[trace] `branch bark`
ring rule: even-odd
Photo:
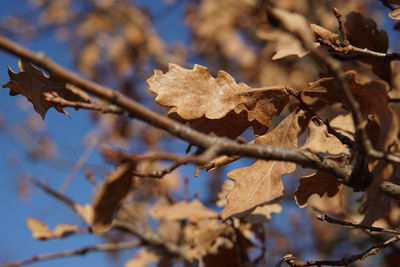
[[[237,155],[254,158],[267,160],[288,161],[296,163],[306,167],[327,171],[344,180],[349,179],[351,172],[351,166],[347,165],[343,166],[332,160],[327,159],[323,159],[316,154],[306,151],[263,145],[257,145],[239,144],[229,139],[206,135],[202,133],[159,114],[145,107],[116,91],[81,77],[71,71],[64,68],[48,58],[42,53],[36,53],[22,46],[3,36],[0,36],[0,49],[29,61],[47,70],[50,74],[62,79],[74,85],[87,92],[105,100],[126,111],[130,116],[141,120],[155,127],[162,129],[179,138],[187,141],[191,144],[207,149],[212,147],[216,148],[215,155]]]
[[[78,249],[64,251],[52,253],[43,254],[35,255],[29,258],[16,262],[5,263],[3,267],[16,267],[25,265],[41,261],[53,259],[57,258],[61,258],[81,255],[86,255],[87,253],[99,251],[109,251],[127,249],[137,247],[143,244],[139,241],[131,241],[133,242],[115,243],[109,243],[90,246],[86,246]]]

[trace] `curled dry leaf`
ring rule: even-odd
[[[160,221],[169,221],[187,219],[191,222],[198,222],[205,219],[216,218],[217,214],[213,211],[204,206],[199,200],[195,199],[189,202],[187,201],[182,201],[175,203],[171,205],[168,204],[158,203],[152,207],[150,212],[152,216],[156,219]]]
[[[55,92],[61,97],[67,100],[71,101],[90,102],[90,98],[86,93],[71,85],[66,83],[66,82],[55,77],[45,75],[42,71],[35,67],[30,62],[23,60],[19,60],[18,64],[21,72],[15,72],[9,67],[8,73],[11,81],[1,86],[4,88],[10,88],[10,95],[12,96],[20,94],[24,95],[33,105],[36,112],[44,119],[47,111],[52,107],[61,113],[68,114],[61,106],[45,100],[43,94]]]
[[[331,134],[329,134],[327,128],[325,124],[320,125],[316,125],[311,119],[308,126],[309,132],[308,137],[306,143],[300,148],[309,150],[315,153],[326,153],[334,155],[340,154],[344,154],[349,155],[350,153],[349,148],[345,145],[340,142],[336,137]]]
[[[27,225],[31,231],[32,232],[32,236],[36,239],[43,240],[45,240],[53,238],[63,238],[78,231],[79,230],[77,226],[68,224],[61,224],[57,225],[55,229],[53,231],[49,229],[47,225],[41,221],[40,220],[29,217],[27,219]]]
[[[284,188],[281,179],[282,175],[290,173],[295,170],[296,165],[290,162],[272,161],[257,160],[254,164],[248,167],[237,169],[229,173],[227,176],[236,182],[232,190],[230,190],[227,196],[227,205],[221,213],[221,216],[224,220],[231,216],[244,217],[257,207],[272,203],[279,200],[283,195]],[[298,119],[305,114],[301,111],[294,111],[289,115],[274,129],[271,132],[257,138],[255,143],[280,147],[285,147],[296,148],[298,144],[297,136],[300,130]]]
[[[302,208],[307,205],[307,201],[312,194],[317,194],[322,198],[325,194],[329,197],[333,197],[338,193],[341,186],[341,182],[337,178],[326,172],[319,171],[310,175],[301,177],[300,180],[300,185],[296,191],[294,195],[297,205]]]
[[[96,234],[100,234],[108,231],[111,226],[114,214],[122,202],[131,190],[133,182],[132,173],[134,166],[130,163],[124,163],[119,166],[113,171],[109,174],[106,180],[101,188],[97,194],[94,201],[93,208],[93,212],[94,210],[92,225],[91,223],[92,231]]]
[[[216,134],[229,136],[229,131],[222,129],[228,127],[236,130],[235,136],[239,135],[250,125],[257,123],[266,127],[270,126],[272,116],[279,114],[288,102],[288,95],[284,88],[263,88],[253,89],[243,83],[237,84],[233,77],[224,71],[219,71],[216,78],[212,77],[207,68],[196,64],[193,69],[186,69],[174,64],[170,64],[168,72],[164,74],[160,71],[156,70],[153,76],[147,80],[148,90],[157,95],[155,101],[163,106],[171,107],[170,113],[180,117],[182,119],[193,123],[194,127],[204,132],[208,132],[212,131]],[[229,116],[229,120],[224,118]]]

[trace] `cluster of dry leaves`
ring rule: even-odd
[[[40,11],[40,26],[53,29],[58,36],[71,41],[76,67],[94,81],[118,84],[123,93],[140,102],[144,99],[139,92],[138,84],[146,78],[148,91],[154,95],[156,103],[168,109],[168,117],[219,140],[230,139],[242,144],[276,147],[276,153],[284,154],[287,150],[316,155],[322,163],[328,160],[340,168],[352,166],[354,170],[350,181],[317,167],[305,169],[302,161],[257,159],[251,165],[229,171],[227,180],[221,175],[228,165],[240,160],[241,156],[233,152],[216,155],[206,163],[196,166],[210,171],[210,187],[215,188],[208,204],[195,198],[177,199],[176,190],[185,186],[178,167],[203,153],[202,147],[189,156],[163,153],[163,143],[170,138],[167,134],[126,118],[123,109],[102,99],[96,99],[69,80],[46,74],[26,58],[19,61],[19,72],[9,69],[10,81],[2,86],[10,89],[10,95],[22,94],[32,103],[35,110],[43,118],[50,107],[68,115],[64,107],[86,108],[102,112],[92,115],[104,128],[100,144],[115,145],[116,139],[125,144],[133,140],[144,143],[148,152],[141,155],[103,147],[100,151],[104,158],[116,166],[100,185],[94,181],[95,196],[91,204],[80,205],[42,182],[36,182],[40,188],[74,210],[88,226],[85,230],[75,225],[59,224],[52,230],[42,221],[28,217],[27,222],[34,238],[45,240],[89,232],[113,241],[118,232],[141,241],[140,248],[125,266],[143,266],[155,262],[160,266],[171,266],[180,262],[200,264],[204,266],[268,266],[288,252],[297,251],[300,257],[305,248],[294,245],[297,236],[284,234],[281,228],[292,228],[300,236],[298,228],[310,224],[316,245],[314,251],[322,257],[342,257],[347,248],[358,248],[340,227],[329,228],[313,219],[283,216],[284,226],[269,225],[272,215],[284,211],[293,201],[311,214],[328,213],[346,221],[358,222],[366,226],[377,225],[394,229],[400,222],[400,207],[395,197],[382,190],[382,182],[389,181],[394,187],[399,183],[399,101],[400,97],[398,55],[388,53],[389,40],[387,33],[378,27],[373,18],[377,16],[370,8],[377,6],[392,19],[397,31],[400,1],[305,1],[209,0],[185,1],[185,21],[192,34],[192,47],[163,43],[153,24],[157,19],[130,1],[113,1],[95,0],[86,5],[77,5],[72,1],[32,1]],[[210,68],[202,66],[186,67],[186,56],[192,53],[205,59]],[[373,156],[364,147],[361,131],[364,131],[373,148],[392,158]],[[394,248],[379,260],[390,267],[400,256],[398,248]],[[329,59],[340,65],[340,74],[331,68]],[[336,254],[340,240],[348,242],[345,249]],[[378,236],[361,236],[356,237],[366,243]],[[248,83],[237,83],[231,72]],[[160,161],[173,161],[173,166],[162,166]],[[355,99],[347,99],[343,90],[348,90]],[[9,18],[4,27],[13,28]],[[153,66],[162,70],[150,72]],[[356,122],[357,115],[361,115],[362,121]],[[332,12],[332,2],[338,11]],[[321,60],[321,54],[329,60]]]

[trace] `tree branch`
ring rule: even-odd
[[[396,242],[400,239],[400,235],[396,235],[382,243],[372,246],[366,250],[358,254],[353,255],[339,260],[325,260],[317,261],[313,260],[305,261],[301,261],[291,254],[286,255],[281,259],[280,264],[285,261],[289,265],[293,267],[319,266],[327,265],[330,266],[348,266],[352,263],[363,260],[368,257],[375,255],[383,249]]]
[[[359,224],[357,224],[345,221],[339,220],[335,218],[329,216],[325,214],[323,215],[318,215],[316,218],[321,221],[325,221],[329,223],[341,225],[350,227],[359,228],[373,232],[380,232],[389,233],[397,235],[400,235],[400,231],[378,227],[370,226]]]
[[[263,145],[257,145],[239,144],[234,141],[224,138],[209,136],[161,115],[139,104],[131,99],[116,91],[83,78],[72,72],[67,70],[46,57],[43,53],[36,53],[18,44],[3,36],[0,36],[0,48],[12,54],[23,58],[47,70],[53,75],[69,82],[83,90],[107,101],[119,107],[127,112],[129,116],[134,117],[158,128],[165,130],[171,134],[192,144],[204,148],[209,148],[218,143],[217,151],[212,152],[216,155],[226,154],[229,155],[237,155],[266,160],[288,161],[300,164],[302,166],[326,171],[344,180],[348,179],[351,173],[351,165],[343,166],[332,160],[326,159],[322,159],[317,155],[308,151]]]
[[[52,253],[43,254],[35,255],[30,258],[15,262],[5,263],[2,267],[16,267],[40,261],[48,260],[57,258],[61,258],[81,255],[85,255],[88,253],[99,251],[112,251],[133,248],[142,245],[142,242],[138,241],[131,241],[133,242],[116,243],[112,243],[100,244],[91,246],[87,246],[77,249]]]

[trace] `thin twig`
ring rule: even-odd
[[[77,249],[51,253],[35,255],[30,258],[15,262],[5,263],[4,267],[16,267],[25,265],[40,261],[48,260],[58,258],[62,258],[74,256],[82,256],[92,252],[101,251],[112,251],[133,248],[142,245],[142,242],[138,241],[130,241],[132,242],[116,243],[112,243],[100,244],[91,246],[87,246]]]
[[[60,189],[60,193],[64,193],[67,188],[72,181],[73,181],[75,177],[82,169],[89,158],[93,151],[96,147],[100,139],[101,138],[97,138],[88,144],[86,148],[83,153],[78,160],[74,165],[71,171],[65,179]]]
[[[342,42],[345,44],[349,44],[347,37],[347,35],[345,31],[344,22],[343,24],[342,16],[339,12],[334,6],[332,9],[335,16],[338,22],[339,26],[339,30],[342,36]]]
[[[357,224],[346,221],[340,220],[329,216],[325,214],[323,215],[318,215],[316,218],[321,221],[325,221],[329,223],[341,225],[350,227],[359,228],[373,232],[382,232],[389,233],[397,235],[400,235],[400,231],[385,228],[370,226],[365,225],[361,224]]]
[[[317,266],[321,266],[325,265],[330,266],[348,266],[352,263],[363,260],[368,257],[376,255],[381,250],[396,242],[400,239],[400,235],[396,235],[382,243],[372,246],[364,251],[358,254],[353,255],[339,260],[328,260],[314,261],[316,260],[302,261],[298,260],[296,257],[290,254],[285,256],[281,259],[281,262],[285,262],[289,265],[293,267]]]
[[[72,107],[76,109],[81,109],[79,108],[97,111],[104,113],[108,113],[122,115],[126,114],[125,112],[118,107],[114,105],[96,105],[96,104],[80,102],[72,101],[67,100],[61,97],[55,92],[49,93],[50,92],[46,92],[42,94],[47,102],[48,101],[58,105],[62,107]]]

